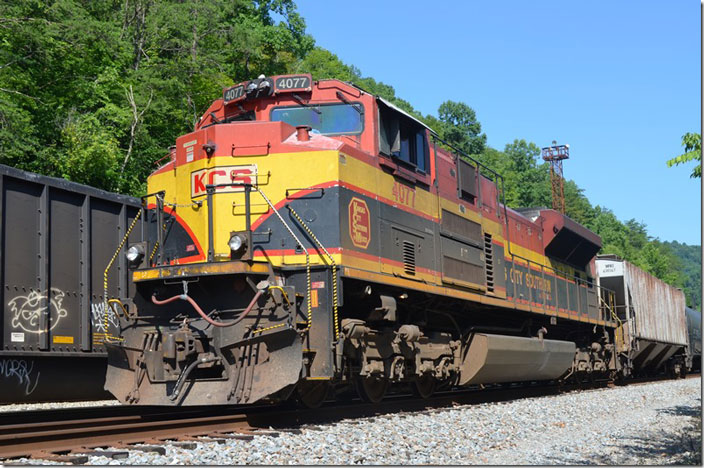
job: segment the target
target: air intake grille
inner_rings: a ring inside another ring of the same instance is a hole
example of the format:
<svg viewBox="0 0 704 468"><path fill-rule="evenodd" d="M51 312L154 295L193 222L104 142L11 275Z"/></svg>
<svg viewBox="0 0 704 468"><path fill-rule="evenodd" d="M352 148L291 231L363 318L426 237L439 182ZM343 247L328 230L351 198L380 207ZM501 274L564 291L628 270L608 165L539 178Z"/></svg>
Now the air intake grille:
<svg viewBox="0 0 704 468"><path fill-rule="evenodd" d="M403 249L402 255L403 255L404 270L405 274L410 275L415 275L416 271L415 246L414 242L407 241L403 241L402 249Z"/></svg>

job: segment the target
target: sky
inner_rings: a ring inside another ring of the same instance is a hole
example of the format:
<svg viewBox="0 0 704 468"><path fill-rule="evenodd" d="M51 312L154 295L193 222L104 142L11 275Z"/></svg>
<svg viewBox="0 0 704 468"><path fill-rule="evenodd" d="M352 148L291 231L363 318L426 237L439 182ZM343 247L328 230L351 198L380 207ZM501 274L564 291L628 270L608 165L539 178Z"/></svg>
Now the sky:
<svg viewBox="0 0 704 468"><path fill-rule="evenodd" d="M420 113L437 115L438 106L446 100L463 101L474 109L491 146L500 150L515 139L525 139L543 147L555 141L570 144L570 159L564 162L564 176L577 182L593 205L610 208L622 222L632 218L646 225L651 237L701 245L701 180L688 178L694 163L668 169L665 161L684 152L680 139L685 132L701 132L701 41L700 2L689 0L667 1L603 1L582 2L537 0L461 1L381 0L297 0L297 6L318 46L328 49L347 64L356 66L362 74L395 87L397 96L410 102Z"/></svg>

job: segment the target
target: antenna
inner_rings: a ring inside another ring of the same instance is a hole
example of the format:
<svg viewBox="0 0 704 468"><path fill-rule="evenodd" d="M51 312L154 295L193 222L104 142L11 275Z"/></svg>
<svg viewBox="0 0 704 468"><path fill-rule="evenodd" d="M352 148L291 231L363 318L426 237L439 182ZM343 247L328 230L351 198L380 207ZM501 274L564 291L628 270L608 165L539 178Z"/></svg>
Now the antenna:
<svg viewBox="0 0 704 468"><path fill-rule="evenodd" d="M557 140L552 140L552 146L542 148L542 158L546 161L550 161L550 175L552 190L552 209L560 212L564 214L565 210L564 183L563 168L562 161L569 158L569 144L557 145Z"/></svg>

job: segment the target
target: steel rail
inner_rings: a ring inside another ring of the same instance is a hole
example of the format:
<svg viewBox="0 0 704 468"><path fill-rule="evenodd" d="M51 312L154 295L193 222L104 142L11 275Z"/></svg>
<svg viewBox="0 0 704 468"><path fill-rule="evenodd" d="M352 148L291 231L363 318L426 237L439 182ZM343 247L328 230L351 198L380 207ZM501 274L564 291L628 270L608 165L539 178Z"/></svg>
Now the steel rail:
<svg viewBox="0 0 704 468"><path fill-rule="evenodd" d="M33 456L39 458L47 454L114 445L122 445L178 437L206 435L215 432L223 431L236 432L249 432L253 429L248 423L246 414L198 417L193 415L185 417L177 414L151 419L138 415L82 419L52 422L0 425L0 458L12 458L26 456Z"/></svg>

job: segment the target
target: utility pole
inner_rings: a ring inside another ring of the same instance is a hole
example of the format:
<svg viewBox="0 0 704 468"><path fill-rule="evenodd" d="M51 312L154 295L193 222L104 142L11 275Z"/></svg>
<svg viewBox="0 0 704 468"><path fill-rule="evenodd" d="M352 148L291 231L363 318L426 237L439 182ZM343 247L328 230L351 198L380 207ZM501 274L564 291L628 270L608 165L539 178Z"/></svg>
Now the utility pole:
<svg viewBox="0 0 704 468"><path fill-rule="evenodd" d="M554 139L551 146L542 148L542 158L546 161L550 161L550 175L552 190L552 209L565 214L564 182L562 161L569 158L569 144L558 145Z"/></svg>

